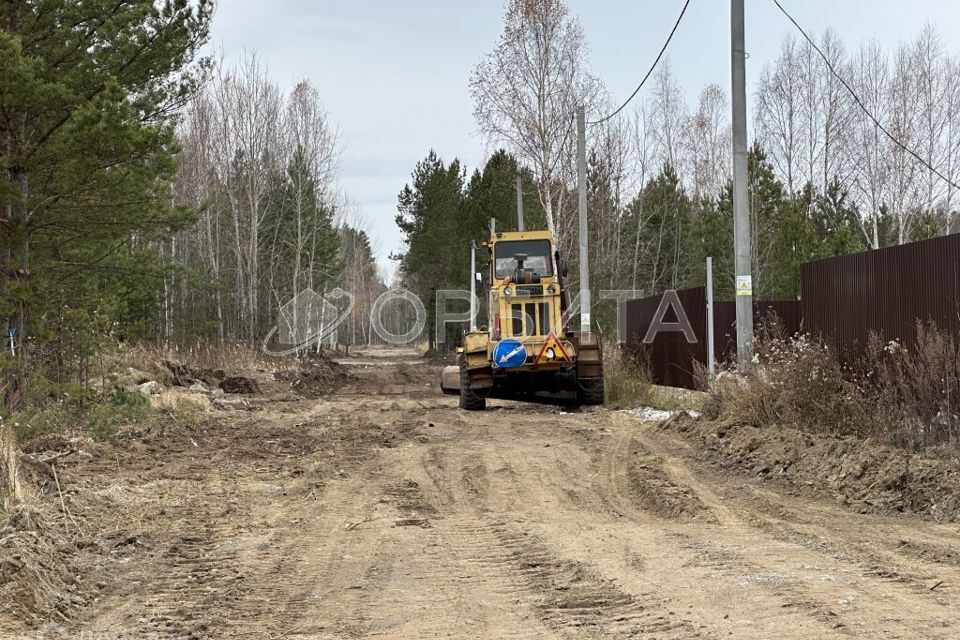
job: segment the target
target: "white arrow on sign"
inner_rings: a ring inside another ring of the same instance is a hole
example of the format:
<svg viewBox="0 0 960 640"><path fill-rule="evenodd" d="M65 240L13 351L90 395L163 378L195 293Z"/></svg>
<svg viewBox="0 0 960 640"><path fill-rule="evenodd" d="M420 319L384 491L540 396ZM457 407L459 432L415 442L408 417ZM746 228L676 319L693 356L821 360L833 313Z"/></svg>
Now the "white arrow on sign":
<svg viewBox="0 0 960 640"><path fill-rule="evenodd" d="M507 362L510 358L519 353L523 351L524 347L521 345L509 353L502 356L500 360L501 363Z"/></svg>

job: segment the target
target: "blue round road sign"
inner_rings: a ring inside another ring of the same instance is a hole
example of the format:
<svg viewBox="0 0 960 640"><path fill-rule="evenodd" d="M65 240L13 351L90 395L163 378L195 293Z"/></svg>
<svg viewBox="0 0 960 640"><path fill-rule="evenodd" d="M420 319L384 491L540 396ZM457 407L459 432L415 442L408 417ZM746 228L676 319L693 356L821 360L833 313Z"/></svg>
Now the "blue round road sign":
<svg viewBox="0 0 960 640"><path fill-rule="evenodd" d="M512 339L506 339L501 341L494 347L493 354L493 362L495 367L502 368L509 368L521 366L526 362L527 354L524 346L520 341Z"/></svg>

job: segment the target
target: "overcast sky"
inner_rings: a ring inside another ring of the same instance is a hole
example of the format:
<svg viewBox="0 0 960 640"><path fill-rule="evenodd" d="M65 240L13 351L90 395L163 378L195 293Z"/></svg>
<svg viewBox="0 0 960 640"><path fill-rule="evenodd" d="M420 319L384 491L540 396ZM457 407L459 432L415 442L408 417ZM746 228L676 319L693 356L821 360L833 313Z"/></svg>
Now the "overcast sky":
<svg viewBox="0 0 960 640"><path fill-rule="evenodd" d="M288 89L301 79L308 79L318 88L333 121L338 125L342 150L340 186L362 209L382 263L388 264L387 255L403 246L394 222L396 198L415 165L433 147L446 161L458 156L471 172L490 152L476 133L467 81L472 68L481 57L495 46L501 29L503 2L490 0L221 0L213 24L213 40L230 66L249 51L256 51L281 86ZM568 0L573 12L581 20L590 49L590 67L618 102L628 96L655 57L680 10L684 0ZM889 45L914 37L928 21L937 27L952 52L960 49L960 1L950 0L780 0L808 32L833 27L850 48L875 36ZM669 50L670 62L691 106L701 87L715 82L729 90L729 3L725 0L693 0ZM751 86L764 65L776 57L781 41L793 28L770 0L746 0L748 75Z"/></svg>

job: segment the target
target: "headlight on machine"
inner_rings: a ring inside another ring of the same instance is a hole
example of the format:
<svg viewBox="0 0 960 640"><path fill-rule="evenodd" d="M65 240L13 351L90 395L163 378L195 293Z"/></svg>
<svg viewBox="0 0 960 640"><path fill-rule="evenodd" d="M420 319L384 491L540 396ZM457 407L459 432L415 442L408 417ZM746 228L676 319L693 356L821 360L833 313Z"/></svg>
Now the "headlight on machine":
<svg viewBox="0 0 960 640"><path fill-rule="evenodd" d="M512 287L508 286L504 288L503 292L505 296L511 296L513 293Z"/></svg>
<svg viewBox="0 0 960 640"><path fill-rule="evenodd" d="M548 294L552 295L556 293L556 289L555 285L552 284L548 285L548 286L546 290Z"/></svg>
<svg viewBox="0 0 960 640"><path fill-rule="evenodd" d="M554 359L556 355L554 349L551 347L546 350L545 355L547 359L552 360Z"/></svg>

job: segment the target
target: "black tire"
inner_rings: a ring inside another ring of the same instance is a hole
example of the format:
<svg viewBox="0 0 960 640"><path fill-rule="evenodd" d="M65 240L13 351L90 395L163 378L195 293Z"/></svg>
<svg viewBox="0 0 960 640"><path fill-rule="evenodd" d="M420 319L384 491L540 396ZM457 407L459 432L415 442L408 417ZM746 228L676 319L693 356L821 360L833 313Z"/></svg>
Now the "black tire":
<svg viewBox="0 0 960 640"><path fill-rule="evenodd" d="M605 396L604 393L604 381L602 377L600 378L579 378L577 381L577 403L580 405L603 405Z"/></svg>
<svg viewBox="0 0 960 640"><path fill-rule="evenodd" d="M459 408L471 411L481 411L486 409L486 397L476 391L469 388L469 379L463 358L459 361L460 371L460 391Z"/></svg>

